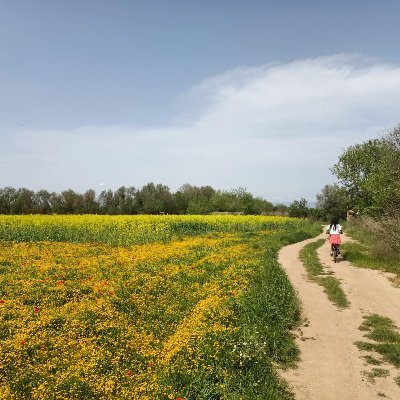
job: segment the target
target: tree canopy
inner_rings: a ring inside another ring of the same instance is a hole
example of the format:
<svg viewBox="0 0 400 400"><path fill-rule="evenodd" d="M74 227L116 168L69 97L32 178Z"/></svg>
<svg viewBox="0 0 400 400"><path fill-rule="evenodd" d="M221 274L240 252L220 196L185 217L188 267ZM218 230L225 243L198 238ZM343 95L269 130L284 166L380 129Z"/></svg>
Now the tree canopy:
<svg viewBox="0 0 400 400"><path fill-rule="evenodd" d="M37 192L24 188L17 189L6 187L0 190L0 214L87 214L91 213L102 214L208 214L214 212L237 212L245 214L251 214L274 213L274 206L267 200L254 196L243 188L235 189L230 191L216 190L209 186L196 187L186 183L177 192L172 193L168 186L151 182L138 189L134 187L121 187L116 190L104 190L97 195L92 188L82 194L70 189L58 193L41 190Z"/></svg>
<svg viewBox="0 0 400 400"><path fill-rule="evenodd" d="M316 209L320 218L327 220L331 220L332 218L345 219L349 208L349 198L348 193L345 187L336 184L332 185L326 185L316 197L317 197Z"/></svg>
<svg viewBox="0 0 400 400"><path fill-rule="evenodd" d="M339 179L346 189L349 197L349 204L355 211L366 214L373 215L379 215L393 209L399 209L400 205L400 125L389 132L382 138L370 140L347 148L339 158L339 161L333 166L332 171Z"/></svg>

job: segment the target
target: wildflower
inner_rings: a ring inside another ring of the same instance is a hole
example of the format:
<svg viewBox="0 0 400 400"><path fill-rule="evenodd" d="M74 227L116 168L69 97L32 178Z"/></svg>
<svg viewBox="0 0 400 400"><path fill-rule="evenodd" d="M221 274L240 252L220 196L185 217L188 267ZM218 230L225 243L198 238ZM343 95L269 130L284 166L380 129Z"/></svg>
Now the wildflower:
<svg viewBox="0 0 400 400"><path fill-rule="evenodd" d="M4 304L5 302L5 300L1 299L0 300L0 304Z"/></svg>
<svg viewBox="0 0 400 400"><path fill-rule="evenodd" d="M128 376L132 376L133 374L134 373L130 370L128 370L127 373Z"/></svg>
<svg viewBox="0 0 400 400"><path fill-rule="evenodd" d="M27 343L27 341L25 340L21 340L20 344L22 345L26 345Z"/></svg>
<svg viewBox="0 0 400 400"><path fill-rule="evenodd" d="M37 314L40 312L40 308L38 307L34 307L34 313Z"/></svg>

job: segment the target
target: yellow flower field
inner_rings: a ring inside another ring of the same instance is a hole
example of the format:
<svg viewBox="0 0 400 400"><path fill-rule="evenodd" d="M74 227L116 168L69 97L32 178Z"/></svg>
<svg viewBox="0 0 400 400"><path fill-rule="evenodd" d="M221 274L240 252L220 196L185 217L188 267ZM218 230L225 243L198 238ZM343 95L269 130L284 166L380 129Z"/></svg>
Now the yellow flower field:
<svg viewBox="0 0 400 400"><path fill-rule="evenodd" d="M227 224L227 233L222 231L223 220L212 223L219 228L193 237L192 225L202 221L200 216L191 221L190 236L171 234L173 229L167 222L145 217L134 222L142 229L146 222L154 232L162 232L162 240L141 244L74 243L83 229L87 232L103 232L101 217L92 216L92 226L86 217L51 217L46 221L40 217L31 216L26 219L16 216L15 225L28 226L32 235L35 218L40 222L36 226L39 231L50 221L55 231L65 224L76 228L70 242L48 241L17 241L3 240L0 244L0 399L161 399L192 398L189 389L182 381L194 379L198 373L215 375L218 359L222 356L221 343L233 345L241 328L235 308L248 291L252 276L260 264L262 249L245 240ZM128 243L144 235L133 232L133 219L121 217L112 221L119 230L124 230ZM257 234L273 237L273 232L261 231ZM229 373L228 369L217 372L222 376ZM119 232L118 241L125 236ZM106 217L103 224L110 224ZM165 232L169 233L167 242Z"/></svg>
<svg viewBox="0 0 400 400"><path fill-rule="evenodd" d="M0 215L0 240L25 241L42 241L98 242L116 245L139 244L160 241L169 241L177 236L188 235L196 235L211 232L242 232L266 230L293 227L297 227L302 224L298 219L285 217L228 215L201 215L197 216L187 215L180 216L170 215L138 215L134 216L86 215Z"/></svg>

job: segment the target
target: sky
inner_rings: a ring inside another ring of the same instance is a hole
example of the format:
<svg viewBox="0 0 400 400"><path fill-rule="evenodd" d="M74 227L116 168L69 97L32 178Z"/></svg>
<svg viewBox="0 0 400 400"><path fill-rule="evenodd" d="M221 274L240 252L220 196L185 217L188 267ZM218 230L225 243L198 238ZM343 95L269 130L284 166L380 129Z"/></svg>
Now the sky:
<svg viewBox="0 0 400 400"><path fill-rule="evenodd" d="M303 197L311 203L324 186L337 181L329 170L347 147L383 135L400 122L400 51L398 47L400 6L399 0L263 0L141 0L63 0L0 0L0 187L26 187L33 190L45 189L58 192L70 188L79 192L92 188L97 191L124 186L141 187L149 182L162 183L174 191L186 183L223 190L241 188L275 203L288 203Z"/></svg>

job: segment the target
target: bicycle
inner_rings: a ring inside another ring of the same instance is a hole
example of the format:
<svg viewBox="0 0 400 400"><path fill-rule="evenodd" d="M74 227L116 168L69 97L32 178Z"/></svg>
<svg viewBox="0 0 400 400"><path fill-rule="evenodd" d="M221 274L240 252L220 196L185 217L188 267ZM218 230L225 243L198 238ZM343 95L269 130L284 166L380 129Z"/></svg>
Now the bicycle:
<svg viewBox="0 0 400 400"><path fill-rule="evenodd" d="M340 251L339 246L338 244L333 244L332 247L332 253L333 259L335 263L338 262L338 256L340 255Z"/></svg>

